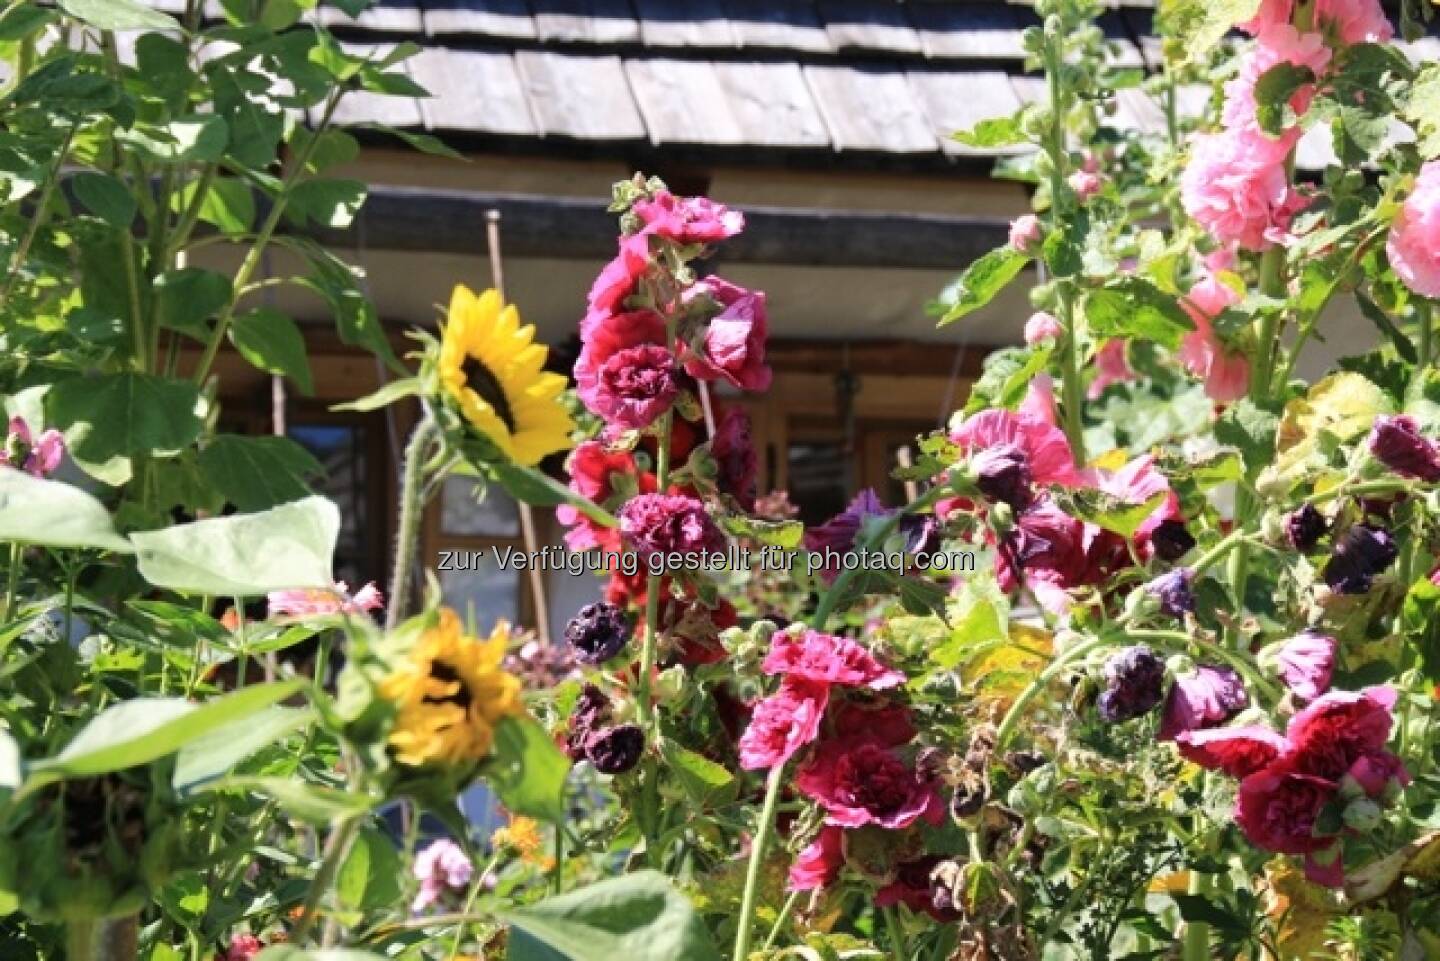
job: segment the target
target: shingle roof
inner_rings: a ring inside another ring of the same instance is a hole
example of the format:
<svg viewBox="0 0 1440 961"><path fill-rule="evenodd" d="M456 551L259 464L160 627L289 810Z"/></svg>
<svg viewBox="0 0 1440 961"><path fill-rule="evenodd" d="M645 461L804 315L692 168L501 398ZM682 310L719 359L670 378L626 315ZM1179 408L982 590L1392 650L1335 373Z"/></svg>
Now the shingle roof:
<svg viewBox="0 0 1440 961"><path fill-rule="evenodd" d="M394 97L355 97L340 116L344 122L374 121L467 137L619 147L761 148L826 156L836 153L892 157L902 162L953 160L981 153L952 141L950 134L1043 94L1044 86L1025 76L1021 32L1039 21L1031 7L999 0L417 0L383 0L353 20L323 2L315 15L356 47L415 39L424 49L404 66L434 97L420 102ZM1148 0L1121 0L1100 19L1120 63L1144 65L1156 55ZM1141 91L1123 91L1119 123L1160 131L1163 113ZM1440 56L1440 38L1424 38L1410 53L1419 60ZM1313 162L1324 157L1323 132L1301 152Z"/></svg>

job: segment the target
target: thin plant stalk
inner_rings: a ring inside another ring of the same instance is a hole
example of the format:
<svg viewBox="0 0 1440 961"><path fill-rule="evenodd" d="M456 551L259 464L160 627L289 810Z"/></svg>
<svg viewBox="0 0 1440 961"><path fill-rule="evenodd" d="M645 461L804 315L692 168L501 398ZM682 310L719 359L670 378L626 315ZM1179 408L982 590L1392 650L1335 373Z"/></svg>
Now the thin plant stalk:
<svg viewBox="0 0 1440 961"><path fill-rule="evenodd" d="M397 626L408 605L424 503L422 478L428 448L436 436L438 428L427 410L413 432L405 450L402 482L399 500L399 519L395 545L395 556L386 609L386 628L391 631Z"/></svg>

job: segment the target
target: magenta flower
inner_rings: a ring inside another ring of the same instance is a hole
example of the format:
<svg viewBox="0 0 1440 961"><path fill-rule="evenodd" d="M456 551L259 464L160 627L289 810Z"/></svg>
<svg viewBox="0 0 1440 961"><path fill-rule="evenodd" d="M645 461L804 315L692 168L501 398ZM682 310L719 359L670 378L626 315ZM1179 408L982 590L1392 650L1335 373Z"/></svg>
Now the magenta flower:
<svg viewBox="0 0 1440 961"><path fill-rule="evenodd" d="M624 311L625 300L635 293L640 280L649 268L650 260L648 236L642 234L620 239L618 254L598 275L588 295L588 302L590 313L581 325L582 339L586 336L587 329L605 315Z"/></svg>
<svg viewBox="0 0 1440 961"><path fill-rule="evenodd" d="M461 848L449 839L440 839L431 843L416 856L413 867L413 874L420 883L420 889L412 905L412 912L419 914L441 899L447 891L461 893L465 891L473 876L473 864Z"/></svg>
<svg viewBox="0 0 1440 961"><path fill-rule="evenodd" d="M663 345L645 344L621 350L612 355L601 365L595 388L591 395L592 409L613 426L627 430L645 429L671 407L680 390L680 386L673 356Z"/></svg>
<svg viewBox="0 0 1440 961"><path fill-rule="evenodd" d="M637 201L632 209L644 225L644 233L651 233L680 244L705 244L720 241L739 234L745 227L744 215L706 197L679 197L667 190L660 190L650 198Z"/></svg>
<svg viewBox="0 0 1440 961"><path fill-rule="evenodd" d="M1408 415L1381 415L1376 418L1368 439L1368 448L1372 455L1389 469L1403 477L1418 479L1431 483L1440 482L1440 447L1420 433L1418 422Z"/></svg>
<svg viewBox="0 0 1440 961"><path fill-rule="evenodd" d="M1230 668L1199 665L1194 672L1177 676L1166 700L1158 736L1162 740L1175 740L1182 732L1217 726L1247 706L1248 696L1240 676Z"/></svg>
<svg viewBox="0 0 1440 961"><path fill-rule="evenodd" d="M698 282L686 297L706 296L722 309L710 321L694 351L686 351L685 370L698 380L709 381L723 380L742 390L760 392L769 389L773 373L765 362L768 322L764 292L752 292L711 275Z"/></svg>
<svg viewBox="0 0 1440 961"><path fill-rule="evenodd" d="M1265 850L1292 855L1308 855L1331 847L1335 843L1333 837L1316 835L1315 828L1319 814L1335 793L1334 782L1306 774L1281 763L1269 766L1246 777L1240 784L1235 811L1236 821L1252 844Z"/></svg>
<svg viewBox="0 0 1440 961"><path fill-rule="evenodd" d="M951 431L950 439L964 452L972 454L979 451L1008 445L1023 452L1030 478L1037 484L1079 487L1083 482L1068 441L1062 429L1033 413L991 408L968 417Z"/></svg>
<svg viewBox="0 0 1440 961"><path fill-rule="evenodd" d="M845 863L843 847L843 829L826 825L808 846L800 852L790 867L787 883L787 891L808 891L826 887L834 883Z"/></svg>
<svg viewBox="0 0 1440 961"><path fill-rule="evenodd" d="M842 513L836 515L820 525L806 530L803 539L804 548L813 552L833 551L837 556L849 553L854 549L856 539L866 518L888 516L893 512L881 503L873 490L866 488L856 496ZM840 572L839 563L828 564L820 570L821 577L827 584L833 582Z"/></svg>
<svg viewBox="0 0 1440 961"><path fill-rule="evenodd" d="M1225 85L1226 99L1223 116L1224 124L1239 135L1254 140L1261 138L1274 142L1259 126L1257 116L1256 87L1260 79L1270 70L1282 64L1308 69L1317 78L1323 76L1332 54L1319 33L1301 33L1288 23L1264 27L1257 44L1241 61L1239 75ZM1292 94L1289 105L1298 117L1307 111L1314 96L1314 84L1303 84Z"/></svg>
<svg viewBox="0 0 1440 961"><path fill-rule="evenodd" d="M637 347L653 346L668 354L664 349L666 338L664 319L652 311L635 311L626 313L597 315L589 329L582 332L583 346L574 368L578 394L589 409L602 417L606 416L605 411L617 408L624 398L615 392L628 387L643 391L644 387L665 387L641 376L639 383L627 379L628 370L623 360L615 367L610 366L611 360ZM653 355L642 355L653 363ZM642 358L626 354L633 359Z"/></svg>
<svg viewBox="0 0 1440 961"><path fill-rule="evenodd" d="M1082 169L1071 174L1066 182L1082 202L1098 194L1102 186L1102 179L1094 172Z"/></svg>
<svg viewBox="0 0 1440 961"><path fill-rule="evenodd" d="M1357 758L1346 773L1344 781L1352 781L1370 798L1380 798L1411 783L1411 778L1401 759L1388 751L1381 750L1368 753Z"/></svg>
<svg viewBox="0 0 1440 961"><path fill-rule="evenodd" d="M726 546L725 538L710 517L701 501L687 494L640 494L626 503L619 515L621 533L647 564L663 564L661 557L675 554L691 557L701 554L723 553Z"/></svg>
<svg viewBox="0 0 1440 961"><path fill-rule="evenodd" d="M1288 749L1288 742L1285 737L1266 727L1251 725L1247 726L1190 730L1181 732L1175 739L1179 752L1190 761L1210 770L1218 770L1237 778L1243 778L1268 766Z"/></svg>
<svg viewBox="0 0 1440 961"><path fill-rule="evenodd" d="M1194 330L1183 336L1177 356L1191 374L1204 380L1207 395L1216 403L1230 403L1246 395L1249 383L1249 360L1243 353L1230 349L1215 332L1212 321L1226 309L1240 301L1241 295L1209 273L1195 284L1181 304L1195 326Z"/></svg>
<svg viewBox="0 0 1440 961"><path fill-rule="evenodd" d="M938 824L943 815L943 805L932 783L922 778L896 754L888 744L868 734L859 734L821 743L808 763L796 773L795 784L800 791L820 804L827 812L826 823L842 827L860 827L871 824L891 829L905 828L923 818L932 824Z"/></svg>
<svg viewBox="0 0 1440 961"><path fill-rule="evenodd" d="M975 479L976 487L990 500L1007 504L1017 510L1024 510L1033 501L1032 480L1025 451L1013 444L1003 444L982 449L972 456L969 467Z"/></svg>
<svg viewBox="0 0 1440 961"><path fill-rule="evenodd" d="M26 420L16 415L8 423L8 433L0 450L0 464L24 471L36 477L42 478L47 476L59 467L65 452L64 436L56 429L44 430L36 440Z"/></svg>
<svg viewBox="0 0 1440 961"><path fill-rule="evenodd" d="M1291 718L1286 734L1297 769L1309 774L1335 781L1344 776L1358 759L1382 750L1389 737L1392 725L1392 710L1396 697L1395 689L1384 686L1371 686L1359 692L1336 691L1323 695Z"/></svg>
<svg viewBox="0 0 1440 961"><path fill-rule="evenodd" d="M1096 354L1095 358L1096 374L1087 391L1087 396L1091 399L1096 399L1112 384L1136 380L1136 373L1130 368L1126 355L1126 342L1121 339L1113 339L1105 342Z"/></svg>
<svg viewBox="0 0 1440 961"><path fill-rule="evenodd" d="M786 676L777 692L760 701L755 707L748 726L738 742L740 765L747 770L767 769L785 764L800 750L817 738L829 696L829 684L800 676Z"/></svg>
<svg viewBox="0 0 1440 961"><path fill-rule="evenodd" d="M1394 31L1378 0L1316 0L1312 16L1318 29L1322 30L1328 43L1335 47L1364 43L1385 43L1393 39ZM1269 26L1290 23L1293 17L1294 0L1264 0L1255 18L1241 25L1241 29L1258 36Z"/></svg>
<svg viewBox="0 0 1440 961"><path fill-rule="evenodd" d="M295 589L270 592L267 597L267 608L269 617L282 617L305 618L338 615L355 615L380 609L383 605L383 595L373 582L365 585L353 595L349 593L347 584L342 581L335 583L332 589Z"/></svg>
<svg viewBox="0 0 1440 961"><path fill-rule="evenodd" d="M726 410L716 426L715 436L711 440L711 453L715 460L718 471L716 483L720 491L734 497L744 511L753 511L756 497L757 457L751 437L751 419L743 408L735 406Z"/></svg>
<svg viewBox="0 0 1440 961"><path fill-rule="evenodd" d="M762 669L768 674L781 674L826 684L835 684L881 690L901 686L906 680L904 672L886 667L863 646L851 639L806 629L800 632L787 631L774 634L771 647L762 664Z"/></svg>
<svg viewBox="0 0 1440 961"><path fill-rule="evenodd" d="M1033 214L1025 214L1013 221L1010 225L1008 239L1011 248L1021 253L1034 253L1038 247L1043 237L1043 229L1039 218Z"/></svg>
<svg viewBox="0 0 1440 961"><path fill-rule="evenodd" d="M265 948L265 944L253 934L244 933L233 935L224 956L223 961L250 961Z"/></svg>
<svg viewBox="0 0 1440 961"><path fill-rule="evenodd" d="M1313 701L1327 691L1331 681L1338 645L1334 638L1312 631L1305 631L1282 644L1274 654L1278 671L1286 686L1304 701Z"/></svg>
<svg viewBox="0 0 1440 961"><path fill-rule="evenodd" d="M1393 222L1386 249L1389 262L1406 285L1416 293L1433 298L1440 297L1440 161L1432 160L1423 165L1414 188Z"/></svg>

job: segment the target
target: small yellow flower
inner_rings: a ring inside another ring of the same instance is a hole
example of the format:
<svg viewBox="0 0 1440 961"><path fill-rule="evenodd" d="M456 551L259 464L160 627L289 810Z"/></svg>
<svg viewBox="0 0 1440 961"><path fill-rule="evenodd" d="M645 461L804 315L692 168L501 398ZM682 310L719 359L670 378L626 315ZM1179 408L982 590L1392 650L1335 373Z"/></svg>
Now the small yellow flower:
<svg viewBox="0 0 1440 961"><path fill-rule="evenodd" d="M534 325L521 325L516 307L504 304L498 292L489 289L478 297L464 285L455 286L442 336L438 366L440 381L472 426L496 445L505 456L524 466L533 466L548 454L569 449L573 421L559 399L567 384L564 376L543 370L548 348L534 342Z"/></svg>
<svg viewBox="0 0 1440 961"><path fill-rule="evenodd" d="M539 852L543 844L543 839L538 823L532 819L520 816L512 817L509 824L494 831L491 837L491 845L497 849L504 847L512 848L524 859L529 860Z"/></svg>
<svg viewBox="0 0 1440 961"><path fill-rule="evenodd" d="M499 668L509 642L509 625L501 620L486 641L464 635L459 617L449 608L439 611L439 623L423 633L405 660L379 682L379 694L396 706L397 715L388 741L402 764L421 765L432 762L458 763L483 759L492 751L494 726L501 718L522 714L520 680Z"/></svg>

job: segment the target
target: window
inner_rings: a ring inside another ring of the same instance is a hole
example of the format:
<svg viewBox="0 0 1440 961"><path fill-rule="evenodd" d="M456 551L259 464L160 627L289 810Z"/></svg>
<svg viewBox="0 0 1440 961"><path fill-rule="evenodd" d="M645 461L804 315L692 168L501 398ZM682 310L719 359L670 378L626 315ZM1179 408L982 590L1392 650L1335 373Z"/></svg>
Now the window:
<svg viewBox="0 0 1440 961"><path fill-rule="evenodd" d="M504 490L460 475L446 479L436 504L427 517L429 552L423 563L436 569L446 603L466 618L472 614L480 630L487 630L498 619L527 625L533 618L533 606L521 583L528 574L515 568L501 568L495 552L503 554L507 547L521 553L525 550L518 505Z"/></svg>

